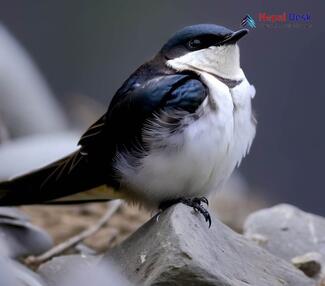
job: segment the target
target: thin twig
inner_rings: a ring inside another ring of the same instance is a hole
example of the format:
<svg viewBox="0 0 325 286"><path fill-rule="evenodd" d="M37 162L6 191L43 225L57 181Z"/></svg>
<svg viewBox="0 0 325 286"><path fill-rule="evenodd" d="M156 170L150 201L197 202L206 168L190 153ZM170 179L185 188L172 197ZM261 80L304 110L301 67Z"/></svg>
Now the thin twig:
<svg viewBox="0 0 325 286"><path fill-rule="evenodd" d="M107 203L108 208L105 214L98 220L96 224L92 225L88 228L76 235L57 245L52 248L46 252L38 256L31 256L27 257L26 262L28 264L40 264L63 252L72 247L76 245L87 238L91 236L101 229L118 209L121 206L122 202L121 200L115 200Z"/></svg>

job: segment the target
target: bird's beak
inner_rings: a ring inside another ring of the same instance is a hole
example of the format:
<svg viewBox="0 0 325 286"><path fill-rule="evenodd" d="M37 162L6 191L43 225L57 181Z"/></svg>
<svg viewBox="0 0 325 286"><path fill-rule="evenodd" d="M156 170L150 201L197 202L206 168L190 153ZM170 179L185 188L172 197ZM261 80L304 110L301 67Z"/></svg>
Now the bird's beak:
<svg viewBox="0 0 325 286"><path fill-rule="evenodd" d="M229 44L234 44L241 38L246 35L249 31L248 29L243 29L236 31L232 33L225 37L225 39L221 42L218 43L218 45Z"/></svg>

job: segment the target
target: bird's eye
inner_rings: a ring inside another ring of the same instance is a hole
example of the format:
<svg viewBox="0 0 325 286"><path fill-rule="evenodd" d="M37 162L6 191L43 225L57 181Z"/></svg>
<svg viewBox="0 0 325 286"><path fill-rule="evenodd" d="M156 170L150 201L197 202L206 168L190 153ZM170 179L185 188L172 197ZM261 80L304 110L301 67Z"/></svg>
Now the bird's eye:
<svg viewBox="0 0 325 286"><path fill-rule="evenodd" d="M187 43L189 49L191 50L195 50L200 48L202 44L201 40L199 39L191 39L188 43L188 45Z"/></svg>

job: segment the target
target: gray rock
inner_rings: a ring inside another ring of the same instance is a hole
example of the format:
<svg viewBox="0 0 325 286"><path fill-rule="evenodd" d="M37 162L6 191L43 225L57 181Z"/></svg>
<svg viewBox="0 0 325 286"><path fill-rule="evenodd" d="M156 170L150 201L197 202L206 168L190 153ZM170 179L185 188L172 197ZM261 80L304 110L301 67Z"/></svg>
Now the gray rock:
<svg viewBox="0 0 325 286"><path fill-rule="evenodd" d="M5 256L13 258L17 258L28 255L36 255L41 253L49 249L53 244L52 239L47 232L33 225L28 221L27 222L27 217L22 214L19 211L12 208L0 208L0 256Z"/></svg>
<svg viewBox="0 0 325 286"><path fill-rule="evenodd" d="M282 204L269 208L258 211L250 215L246 221L244 227L244 233L247 238L253 238L257 236L263 236L267 241L262 244L264 248L272 253L289 261L294 257L303 255L309 252L318 252L324 256L325 254L325 219L319 216L304 212L293 206Z"/></svg>
<svg viewBox="0 0 325 286"><path fill-rule="evenodd" d="M1 48L0 53L0 113L3 120L10 135L13 137L39 133L52 133L56 131L65 129L67 126L65 115L42 75L37 68L32 59L23 47L6 28L4 25L0 24L0 44Z"/></svg>
<svg viewBox="0 0 325 286"><path fill-rule="evenodd" d="M271 254L247 239L233 231L218 220L215 215L212 215L212 227L209 229L202 216L186 206L179 204L162 213L158 218L154 217L120 245L109 251L102 260L118 264L123 274L137 285L175 285L182 286L199 285L230 286L252 285L259 286L277 286L290 285L294 286L313 285L313 281L308 278L300 271L296 269L289 263Z"/></svg>
<svg viewBox="0 0 325 286"><path fill-rule="evenodd" d="M46 286L42 280L38 275L27 268L21 264L9 258L0 257L0 285L3 286Z"/></svg>
<svg viewBox="0 0 325 286"><path fill-rule="evenodd" d="M0 144L2 144L7 141L8 141L9 137L9 133L6 126L5 125L1 118L1 115L0 118Z"/></svg>
<svg viewBox="0 0 325 286"><path fill-rule="evenodd" d="M325 263L325 219L319 216L307 213L291 205L282 204L269 208L258 211L250 215L246 221L244 227L244 233L247 238L254 240L271 253L293 263L299 268L304 271L306 275L315 276L322 270L318 269L320 263L324 273ZM260 240L259 237L263 237L264 241ZM303 265L300 261L304 261ZM311 258L311 253L313 253Z"/></svg>
<svg viewBox="0 0 325 286"><path fill-rule="evenodd" d="M66 256L57 257L39 267L38 273L46 283L47 286L70 286L74 285L83 286L106 286L110 285L119 286L132 286L125 278L121 276L117 268L111 264L98 264L99 257L82 255L70 255Z"/></svg>
<svg viewBox="0 0 325 286"><path fill-rule="evenodd" d="M73 255L68 255L66 256L62 256L56 257L40 266L37 272L46 282L48 286L64 285L64 281L66 280L68 276L73 276L72 273L78 272L82 273L88 270L90 266L94 263L94 258L89 256Z"/></svg>
<svg viewBox="0 0 325 286"><path fill-rule="evenodd" d="M27 221L29 220L29 217L24 213L18 209L14 207L0 207L0 218L8 218L20 220Z"/></svg>

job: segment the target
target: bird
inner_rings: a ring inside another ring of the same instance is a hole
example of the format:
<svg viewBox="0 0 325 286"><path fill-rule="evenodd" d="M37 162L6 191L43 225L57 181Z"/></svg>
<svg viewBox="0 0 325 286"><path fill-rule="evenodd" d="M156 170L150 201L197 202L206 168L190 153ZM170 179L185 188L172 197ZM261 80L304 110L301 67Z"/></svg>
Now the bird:
<svg viewBox="0 0 325 286"><path fill-rule="evenodd" d="M235 31L216 24L197 24L182 28L167 41L154 57L136 69L115 93L106 112L82 135L78 143L79 148L71 154L37 170L0 183L0 206L9 206L39 204L69 204L123 199L145 207L162 211L177 203L183 203L203 215L204 219L211 225L211 219L208 209L208 197L217 190L221 189L233 171L249 151L256 133L256 123L251 102L255 94L255 88L248 81L241 67L238 41L249 32L246 28Z"/></svg>

